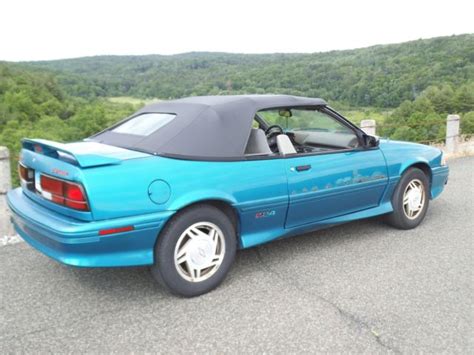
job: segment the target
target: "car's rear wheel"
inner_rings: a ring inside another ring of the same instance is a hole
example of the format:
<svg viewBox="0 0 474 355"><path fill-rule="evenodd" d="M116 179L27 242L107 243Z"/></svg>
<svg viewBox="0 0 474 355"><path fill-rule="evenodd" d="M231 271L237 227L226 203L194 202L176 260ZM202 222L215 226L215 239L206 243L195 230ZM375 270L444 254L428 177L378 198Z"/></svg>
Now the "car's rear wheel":
<svg viewBox="0 0 474 355"><path fill-rule="evenodd" d="M394 211L390 214L386 216L386 221L393 226L400 229L412 229L419 225L425 217L429 203L429 179L423 171L417 168L411 168L403 174L397 187L394 192L392 199L392 204Z"/></svg>
<svg viewBox="0 0 474 355"><path fill-rule="evenodd" d="M187 297L193 297L210 291L219 285L225 278L233 262L237 248L237 244L234 226L225 213L210 205L194 206L179 213L170 221L158 238L155 248L155 263L151 269L154 276L160 283L172 292Z"/></svg>

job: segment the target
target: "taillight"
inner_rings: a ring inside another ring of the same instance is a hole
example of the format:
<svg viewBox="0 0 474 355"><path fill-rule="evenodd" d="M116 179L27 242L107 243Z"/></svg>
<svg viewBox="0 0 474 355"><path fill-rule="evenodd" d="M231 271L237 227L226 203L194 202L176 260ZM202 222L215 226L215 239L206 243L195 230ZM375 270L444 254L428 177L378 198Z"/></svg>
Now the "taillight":
<svg viewBox="0 0 474 355"><path fill-rule="evenodd" d="M88 210L87 202L85 197L81 186L74 184L65 184L64 187L65 205L71 208L75 209L84 210Z"/></svg>
<svg viewBox="0 0 474 355"><path fill-rule="evenodd" d="M32 190L34 186L34 170L30 169L25 166L20 162L18 164L18 172L22 186Z"/></svg>
<svg viewBox="0 0 474 355"><path fill-rule="evenodd" d="M27 181L28 175L28 169L20 163L18 165L18 170L20 179Z"/></svg>
<svg viewBox="0 0 474 355"><path fill-rule="evenodd" d="M84 211L89 211L89 207L87 201L84 191L81 185L63 180L44 175L40 176L41 195L52 202L74 209Z"/></svg>

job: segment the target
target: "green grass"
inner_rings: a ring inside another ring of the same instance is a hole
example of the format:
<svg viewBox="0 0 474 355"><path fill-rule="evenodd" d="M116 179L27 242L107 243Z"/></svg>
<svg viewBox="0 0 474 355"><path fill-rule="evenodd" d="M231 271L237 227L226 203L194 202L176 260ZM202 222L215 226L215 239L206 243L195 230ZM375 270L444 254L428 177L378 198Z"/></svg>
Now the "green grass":
<svg viewBox="0 0 474 355"><path fill-rule="evenodd" d="M159 99L155 99L157 98L151 99L143 99L127 96L120 96L116 97L108 97L107 100L114 103L129 104L140 106L141 106L154 102L162 101Z"/></svg>
<svg viewBox="0 0 474 355"><path fill-rule="evenodd" d="M367 107L362 108L347 108L338 110L338 112L355 124L359 125L362 120L370 119L374 119L378 123L382 123L385 119L391 112L391 110L383 110Z"/></svg>

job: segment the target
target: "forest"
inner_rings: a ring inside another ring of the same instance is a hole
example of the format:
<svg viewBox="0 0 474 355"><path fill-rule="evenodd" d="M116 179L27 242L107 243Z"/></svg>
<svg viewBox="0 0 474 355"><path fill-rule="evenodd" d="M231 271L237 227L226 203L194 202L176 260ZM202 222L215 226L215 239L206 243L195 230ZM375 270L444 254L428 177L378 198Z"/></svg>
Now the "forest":
<svg viewBox="0 0 474 355"><path fill-rule="evenodd" d="M308 54L267 54L193 53L165 56L156 55L136 56L104 56L36 62L0 62L0 144L10 147L13 162L17 159L21 138L28 137L67 141L80 140L127 116L146 102L194 95L258 93L281 93L324 98L335 108L356 123L365 118L375 118L378 122L378 134L396 139L424 142L440 141L445 135L445 120L448 113L460 113L463 134L474 134L474 34L467 34L350 50Z"/></svg>
<svg viewBox="0 0 474 355"><path fill-rule="evenodd" d="M58 80L69 94L86 98L120 96L167 99L195 95L257 93L282 93L322 98L345 103L352 106L396 107L406 100L413 100L430 85L448 84L456 86L472 81L474 74L474 34L414 41L400 44L382 45L359 49L309 54L266 54L190 53L167 56L154 55L142 56L102 56L44 62L27 63L32 66L56 71Z"/></svg>

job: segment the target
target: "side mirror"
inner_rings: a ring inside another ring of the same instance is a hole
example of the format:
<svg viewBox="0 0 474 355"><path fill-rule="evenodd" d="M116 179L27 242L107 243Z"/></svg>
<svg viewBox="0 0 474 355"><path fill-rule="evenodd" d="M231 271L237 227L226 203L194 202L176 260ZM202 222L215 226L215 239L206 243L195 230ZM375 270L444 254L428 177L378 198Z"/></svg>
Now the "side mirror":
<svg viewBox="0 0 474 355"><path fill-rule="evenodd" d="M363 136L364 140L364 146L368 148L375 147L379 146L380 141L378 136L365 135Z"/></svg>

